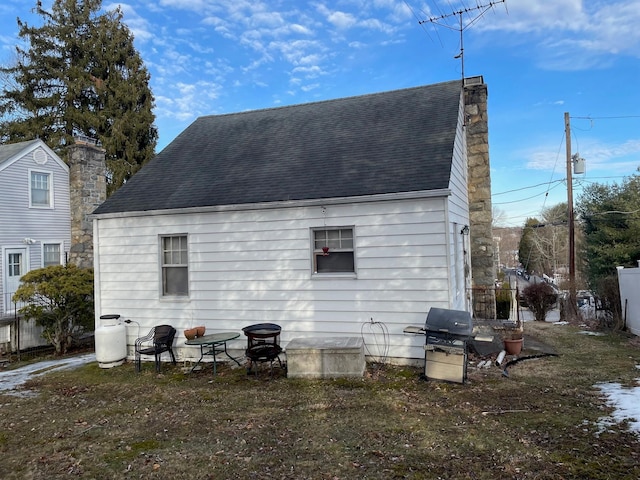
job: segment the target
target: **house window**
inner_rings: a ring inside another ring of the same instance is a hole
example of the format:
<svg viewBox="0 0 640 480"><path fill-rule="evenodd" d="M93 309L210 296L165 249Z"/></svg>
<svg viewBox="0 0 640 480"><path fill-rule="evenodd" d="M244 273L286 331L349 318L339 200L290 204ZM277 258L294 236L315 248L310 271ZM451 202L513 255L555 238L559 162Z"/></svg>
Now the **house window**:
<svg viewBox="0 0 640 480"><path fill-rule="evenodd" d="M23 257L21 253L8 253L8 277L15 277L19 278L22 274L23 270L22 259Z"/></svg>
<svg viewBox="0 0 640 480"><path fill-rule="evenodd" d="M323 229L313 229L313 263L314 273L318 274L329 273L355 273L354 250L354 243L353 228L323 228Z"/></svg>
<svg viewBox="0 0 640 480"><path fill-rule="evenodd" d="M58 243L44 243L43 246L43 266L45 267L53 265L61 265L61 245Z"/></svg>
<svg viewBox="0 0 640 480"><path fill-rule="evenodd" d="M188 296L188 260L187 235L173 235L171 236L161 236L162 296Z"/></svg>
<svg viewBox="0 0 640 480"><path fill-rule="evenodd" d="M42 207L51 207L51 174L49 173L37 172L33 171L30 176L31 206Z"/></svg>

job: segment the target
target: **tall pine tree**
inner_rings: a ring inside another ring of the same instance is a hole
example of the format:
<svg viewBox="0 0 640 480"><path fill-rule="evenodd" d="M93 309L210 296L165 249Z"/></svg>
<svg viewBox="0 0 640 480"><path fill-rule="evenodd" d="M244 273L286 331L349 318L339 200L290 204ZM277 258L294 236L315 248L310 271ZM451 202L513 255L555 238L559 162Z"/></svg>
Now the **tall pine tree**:
<svg viewBox="0 0 640 480"><path fill-rule="evenodd" d="M65 147L73 143L75 136L85 136L98 139L106 150L108 194L112 193L154 155L157 139L157 132L152 111L154 99L149 86L149 74L133 44L133 36L122 20L122 12L118 10L100 13L102 0L55 0L50 11L45 11L38 0L35 11L43 18L43 25L34 27L18 19L19 35L27 47L16 46L17 59L15 65L0 68L4 80L0 100L0 140L4 143L40 138L65 159Z"/></svg>
<svg viewBox="0 0 640 480"><path fill-rule="evenodd" d="M576 207L585 235L585 244L581 254L586 258L588 279L594 286L600 278L615 274L617 266L635 267L640 258L640 174L634 174L619 184L593 184L585 187Z"/></svg>

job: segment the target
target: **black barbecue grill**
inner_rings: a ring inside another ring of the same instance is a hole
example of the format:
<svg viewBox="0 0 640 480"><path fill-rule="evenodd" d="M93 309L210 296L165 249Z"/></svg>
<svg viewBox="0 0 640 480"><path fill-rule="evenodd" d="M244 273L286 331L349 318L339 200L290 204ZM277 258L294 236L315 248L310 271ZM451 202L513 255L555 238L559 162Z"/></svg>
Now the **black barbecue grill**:
<svg viewBox="0 0 640 480"><path fill-rule="evenodd" d="M282 351L279 342L281 328L279 325L271 323L263 323L247 326L242 329L247 339L247 347L244 353L251 363L247 373L250 373L259 362L269 362L271 375L273 372L273 362L277 359L282 368L282 363L279 356Z"/></svg>
<svg viewBox="0 0 640 480"><path fill-rule="evenodd" d="M428 313L424 328L414 327L405 328L405 333L421 334L425 335L425 375L427 379L433 379L464 383L466 376L467 354L467 343L471 338L473 327L471 314L465 311L436 308L431 308Z"/></svg>

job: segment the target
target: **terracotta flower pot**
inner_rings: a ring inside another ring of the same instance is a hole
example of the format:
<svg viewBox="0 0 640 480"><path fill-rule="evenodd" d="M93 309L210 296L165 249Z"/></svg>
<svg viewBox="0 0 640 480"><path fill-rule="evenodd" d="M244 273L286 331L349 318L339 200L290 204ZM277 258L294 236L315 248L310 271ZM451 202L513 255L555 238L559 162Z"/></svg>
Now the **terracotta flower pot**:
<svg viewBox="0 0 640 480"><path fill-rule="evenodd" d="M197 330L197 337L201 337L204 336L206 329L206 327L204 326L198 326L194 328Z"/></svg>
<svg viewBox="0 0 640 480"><path fill-rule="evenodd" d="M505 351L511 355L519 355L523 347L523 339L521 338L519 339L505 339L504 342Z"/></svg>
<svg viewBox="0 0 640 480"><path fill-rule="evenodd" d="M197 334L197 328L192 328L184 330L184 334L188 341L196 338Z"/></svg>

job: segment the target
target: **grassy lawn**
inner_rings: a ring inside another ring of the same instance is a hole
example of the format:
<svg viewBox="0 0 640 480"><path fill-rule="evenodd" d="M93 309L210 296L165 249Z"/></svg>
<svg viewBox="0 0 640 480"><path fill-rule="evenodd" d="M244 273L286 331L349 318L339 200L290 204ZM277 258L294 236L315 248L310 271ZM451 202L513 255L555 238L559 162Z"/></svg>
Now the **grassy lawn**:
<svg viewBox="0 0 640 480"><path fill-rule="evenodd" d="M248 377L244 369L223 366L214 380L210 370L185 375L181 366L163 365L163 374L156 376L151 363L143 365L143 373L135 375L132 363L112 369L100 369L95 362L75 370L49 373L27 385L39 395L30 397L0 395L0 479L94 478L99 479L358 479L362 478L463 479L635 479L640 478L640 439L620 424L602 431L598 420L611 412L594 384L611 380L631 387L639 376L640 348L627 337L612 333L601 337L577 334L578 328L531 322L526 324L526 332L555 347L560 356L523 361L511 367L507 379L498 368L482 369L469 368L469 381L463 385L422 381L419 369L390 367L369 372L364 378L319 381L286 379L281 373L270 379L265 371L260 378Z"/></svg>

